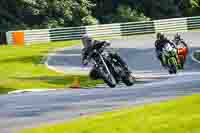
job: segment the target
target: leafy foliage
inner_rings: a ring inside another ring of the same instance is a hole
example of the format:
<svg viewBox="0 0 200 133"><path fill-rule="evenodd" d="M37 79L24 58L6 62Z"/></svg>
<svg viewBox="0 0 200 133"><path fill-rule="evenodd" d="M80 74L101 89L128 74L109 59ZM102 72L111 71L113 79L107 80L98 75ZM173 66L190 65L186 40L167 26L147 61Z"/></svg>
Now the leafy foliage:
<svg viewBox="0 0 200 133"><path fill-rule="evenodd" d="M191 12L195 15L200 15L200 0L191 0L191 7L192 5Z"/></svg>
<svg viewBox="0 0 200 133"><path fill-rule="evenodd" d="M19 27L20 28L50 28L68 26L76 26L92 24L98 23L97 22L95 18L91 16L91 10L95 5L90 2L91 1L85 0L19 0L15 1L11 0L3 0L0 5L0 27L5 27L5 29L15 29Z"/></svg>
<svg viewBox="0 0 200 133"><path fill-rule="evenodd" d="M200 0L1 0L0 5L0 29L3 30L28 29L41 28L50 28L71 26L75 26L88 25L100 23L108 23L119 22L136 21L154 19L158 19L176 17L200 15Z"/></svg>
<svg viewBox="0 0 200 133"><path fill-rule="evenodd" d="M112 20L112 22L125 22L138 21L142 21L149 20L151 19L146 17L146 15L145 17L143 13L139 13L136 9L132 9L128 6L124 6L122 5L118 7L117 12L117 13L113 15Z"/></svg>

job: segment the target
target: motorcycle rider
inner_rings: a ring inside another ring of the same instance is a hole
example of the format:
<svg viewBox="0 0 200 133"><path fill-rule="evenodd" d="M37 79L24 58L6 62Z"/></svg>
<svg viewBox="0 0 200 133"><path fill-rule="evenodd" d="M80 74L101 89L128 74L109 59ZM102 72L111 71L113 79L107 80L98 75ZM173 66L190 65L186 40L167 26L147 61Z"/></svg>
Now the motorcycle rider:
<svg viewBox="0 0 200 133"><path fill-rule="evenodd" d="M96 40L86 34L84 36L83 34L81 41L82 39L83 46L84 48L82 50L82 64L85 66L89 63L90 59L89 54L94 50L96 45L102 45L109 46L112 44L108 41L100 40ZM124 66L124 69L128 71L128 69L127 65L116 52L113 52L109 54ZM95 80L99 78L98 75L98 73L95 67L93 67L89 74L91 78Z"/></svg>
<svg viewBox="0 0 200 133"><path fill-rule="evenodd" d="M175 44L169 40L164 36L164 34L159 32L159 34L158 32L156 36L157 40L155 42L156 53L157 57L160 61L163 67L167 66L166 65L163 60L162 55L163 46L164 47L166 43L168 43L174 48L176 48Z"/></svg>
<svg viewBox="0 0 200 133"><path fill-rule="evenodd" d="M188 47L188 46L185 41L181 38L180 34L176 33L176 35L174 37L173 41L176 45L176 46L180 45L180 41L187 49Z"/></svg>
<svg viewBox="0 0 200 133"><path fill-rule="evenodd" d="M180 34L176 33L176 35L174 37L173 41L176 45L178 53L179 61L180 63L180 56L183 55L184 59L184 63L185 63L188 52L188 46L185 41L181 38ZM185 47L182 47L183 45ZM179 47L180 45L181 47Z"/></svg>

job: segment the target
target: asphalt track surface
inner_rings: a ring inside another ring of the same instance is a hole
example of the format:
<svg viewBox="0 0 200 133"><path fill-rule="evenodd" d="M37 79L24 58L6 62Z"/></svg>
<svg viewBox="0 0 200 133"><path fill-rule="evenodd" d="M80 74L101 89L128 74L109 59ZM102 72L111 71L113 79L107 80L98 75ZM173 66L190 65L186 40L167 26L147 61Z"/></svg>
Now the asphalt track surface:
<svg viewBox="0 0 200 133"><path fill-rule="evenodd" d="M62 91L57 91L34 93L30 93L6 95L0 96L0 133L10 133L25 128L35 127L45 123L54 123L72 119L81 116L94 114L99 112L110 111L118 108L143 104L147 103L158 102L174 98L180 96L190 95L196 93L200 93L200 64L193 61L190 55L189 56L184 71L179 71L178 75L170 76L167 71L161 67L155 56L154 49L154 35L146 35L142 36L133 37L121 40L112 40L112 46L118 50L121 56L125 59L132 70L137 77L149 77L153 79L156 76L161 78L156 80L151 80L143 84L136 84L132 87L128 87L121 85L113 89L106 87L91 89L68 90ZM70 49L61 50L50 56L47 62L51 68L57 69L57 71L68 72L74 70L88 71L88 68L81 68L80 59L80 47L75 47ZM190 54L200 47L200 33L195 32L193 33L186 33L182 34L183 38L187 41L190 46Z"/></svg>

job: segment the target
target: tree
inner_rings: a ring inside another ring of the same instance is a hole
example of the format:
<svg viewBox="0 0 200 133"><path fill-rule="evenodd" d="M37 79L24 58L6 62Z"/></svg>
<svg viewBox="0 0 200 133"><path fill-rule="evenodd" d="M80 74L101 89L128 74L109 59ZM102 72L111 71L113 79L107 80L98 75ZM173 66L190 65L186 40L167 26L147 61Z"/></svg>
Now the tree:
<svg viewBox="0 0 200 133"><path fill-rule="evenodd" d="M91 24L91 22L95 23L95 19L95 18L91 16L91 8L95 6L90 2L87 0L43 0L35 0L34 4L32 7L33 14L38 16L42 21L43 26L45 26L49 28L59 27L68 26L77 26ZM93 19L94 21L87 21L86 22L87 18Z"/></svg>
<svg viewBox="0 0 200 133"><path fill-rule="evenodd" d="M193 15L200 15L200 0L193 0L189 1L191 2L191 11Z"/></svg>
<svg viewBox="0 0 200 133"><path fill-rule="evenodd" d="M117 13L113 15L112 20L112 22L126 22L141 21L149 20L151 19L145 16L144 15L144 14L139 12L135 9L131 9L130 7L125 5L122 5L118 7L117 12Z"/></svg>
<svg viewBox="0 0 200 133"><path fill-rule="evenodd" d="M177 5L176 4L175 0L144 0L140 1L142 2L144 10L145 15L152 17L154 19L168 18L175 17L180 17L181 15L181 13Z"/></svg>
<svg viewBox="0 0 200 133"><path fill-rule="evenodd" d="M95 5L90 2L91 1L85 0L15 0L17 1L9 0L2 0L0 6L0 27L6 27L4 28L8 29L27 28L50 28L68 26L76 26L92 24L96 24L97 20L91 15L91 10Z"/></svg>
<svg viewBox="0 0 200 133"><path fill-rule="evenodd" d="M0 29L12 30L19 29L49 28L72 26L90 25L92 24L103 23L123 22L132 21L136 21L153 19L157 19L188 16L200 15L200 0L1 0L0 5Z"/></svg>

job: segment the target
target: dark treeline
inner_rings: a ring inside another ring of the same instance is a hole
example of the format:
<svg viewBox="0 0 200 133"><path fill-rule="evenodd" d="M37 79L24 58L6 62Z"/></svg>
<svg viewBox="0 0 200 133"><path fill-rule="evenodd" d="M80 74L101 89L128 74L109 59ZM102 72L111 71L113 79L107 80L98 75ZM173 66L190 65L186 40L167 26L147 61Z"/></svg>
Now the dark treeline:
<svg viewBox="0 0 200 133"><path fill-rule="evenodd" d="M48 28L85 25L98 24L133 21L150 20L167 18L178 17L183 17L200 15L200 0L0 0L0 30L8 30L25 29Z"/></svg>

